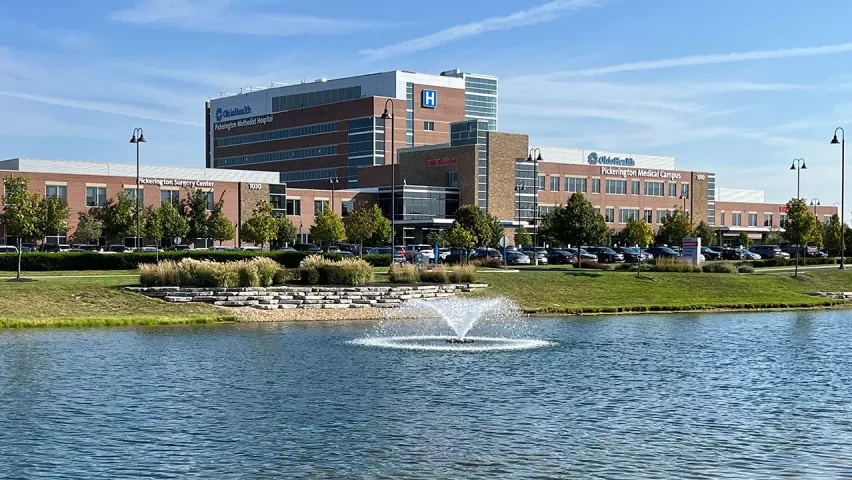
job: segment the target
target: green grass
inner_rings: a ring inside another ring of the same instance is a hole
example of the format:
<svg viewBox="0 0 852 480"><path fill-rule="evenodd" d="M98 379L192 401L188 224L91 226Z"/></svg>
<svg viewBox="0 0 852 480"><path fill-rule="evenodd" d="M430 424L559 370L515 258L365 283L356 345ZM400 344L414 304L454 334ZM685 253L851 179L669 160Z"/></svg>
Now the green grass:
<svg viewBox="0 0 852 480"><path fill-rule="evenodd" d="M235 318L226 311L204 304L173 304L125 291L122 286L136 284L137 279L130 277L95 277L77 278L62 276L53 278L42 278L29 282L14 282L4 279L0 280L0 328L35 327L147 325L208 323L234 320Z"/></svg>
<svg viewBox="0 0 852 480"><path fill-rule="evenodd" d="M130 276L134 275L138 276L138 271L134 269L132 270L85 270L81 271L77 270L61 271L26 271L22 272L22 277L29 278L33 277L54 276L83 276L87 277L98 276ZM15 271L0 271L0 279L5 278L13 278L17 275Z"/></svg>
<svg viewBox="0 0 852 480"><path fill-rule="evenodd" d="M852 271L814 271L801 273L797 280L788 275L774 275L646 272L638 279L635 273L623 272L579 271L568 268L562 271L522 271L515 274L491 275L481 279L491 286L473 294L479 296L505 296L517 301L528 313L606 313L660 311L685 311L711 309L745 309L800 308L835 305L843 302L811 296L807 292L852 290Z"/></svg>

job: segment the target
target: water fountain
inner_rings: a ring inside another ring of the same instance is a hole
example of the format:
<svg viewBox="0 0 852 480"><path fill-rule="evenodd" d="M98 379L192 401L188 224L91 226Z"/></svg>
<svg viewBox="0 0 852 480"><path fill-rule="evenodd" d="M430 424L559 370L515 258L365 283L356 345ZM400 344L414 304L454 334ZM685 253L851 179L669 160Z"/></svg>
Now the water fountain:
<svg viewBox="0 0 852 480"><path fill-rule="evenodd" d="M516 303L504 298L486 299L455 298L428 300L408 300L398 309L391 311L379 325L374 335L351 341L357 345L401 349L443 351L482 351L531 349L552 346L556 343L537 339L523 338L529 330L529 326ZM468 336L469 331L478 325L477 330L487 332L487 336Z"/></svg>

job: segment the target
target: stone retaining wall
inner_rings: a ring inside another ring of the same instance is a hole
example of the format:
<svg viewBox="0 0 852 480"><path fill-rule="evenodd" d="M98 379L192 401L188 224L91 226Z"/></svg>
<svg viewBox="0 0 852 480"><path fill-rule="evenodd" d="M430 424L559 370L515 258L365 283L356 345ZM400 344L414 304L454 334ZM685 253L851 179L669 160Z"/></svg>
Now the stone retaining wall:
<svg viewBox="0 0 852 480"><path fill-rule="evenodd" d="M286 286L246 288L201 288L179 287L127 287L128 290L152 297L175 303L200 302L226 307L251 307L263 310L290 309L337 309L375 307L380 308L390 308L399 307L404 300L450 297L459 292L468 292L488 286L484 284L451 284L446 285L394 286L335 287L327 286L298 287Z"/></svg>
<svg viewBox="0 0 852 480"><path fill-rule="evenodd" d="M852 299L852 292L816 292L812 295L828 298L832 298L839 299L848 300Z"/></svg>

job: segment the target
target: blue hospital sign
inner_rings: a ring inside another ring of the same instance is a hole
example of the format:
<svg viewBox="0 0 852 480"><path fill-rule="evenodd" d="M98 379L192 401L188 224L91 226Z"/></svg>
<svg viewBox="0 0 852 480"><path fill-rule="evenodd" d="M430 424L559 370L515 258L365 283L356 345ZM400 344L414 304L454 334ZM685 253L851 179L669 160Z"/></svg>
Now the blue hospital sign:
<svg viewBox="0 0 852 480"><path fill-rule="evenodd" d="M424 89L422 92L422 108L428 108L433 109L437 107L437 91L435 90Z"/></svg>

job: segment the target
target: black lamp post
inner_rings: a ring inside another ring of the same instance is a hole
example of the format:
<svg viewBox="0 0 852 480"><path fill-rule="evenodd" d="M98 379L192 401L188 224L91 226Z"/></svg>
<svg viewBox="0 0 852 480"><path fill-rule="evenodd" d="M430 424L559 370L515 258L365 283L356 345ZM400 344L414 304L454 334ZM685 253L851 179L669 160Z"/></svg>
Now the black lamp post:
<svg viewBox="0 0 852 480"><path fill-rule="evenodd" d="M845 245L845 211L844 207L845 197L845 130L841 127L837 127L834 134L831 144L841 144L841 209L841 248L840 269L844 269ZM841 141L838 143L837 131L841 131Z"/></svg>
<svg viewBox="0 0 852 480"><path fill-rule="evenodd" d="M538 193L539 189L537 169L538 167L538 162L542 161L540 149L536 147L531 149L527 161L529 162L533 162L534 168L534 216L533 225L534 229L533 238L534 244L533 249L535 261L535 265L538 265L537 250L538 242L537 244L538 226Z"/></svg>
<svg viewBox="0 0 852 480"><path fill-rule="evenodd" d="M139 194L140 190L139 186L140 182L140 143L146 142L142 128L134 128L131 140L130 138L130 143L136 145L136 177L135 200L135 212L137 228L135 238L135 244L136 250L138 253L140 247L139 242L141 235L140 208L139 199Z"/></svg>
<svg viewBox="0 0 852 480"><path fill-rule="evenodd" d="M516 231L520 228L521 224L520 221L521 199L520 193L525 191L525 187L522 182L516 182L515 190L517 193L517 206L518 206L516 215L517 223ZM517 245L516 246L517 249Z"/></svg>
<svg viewBox="0 0 852 480"><path fill-rule="evenodd" d="M392 257L395 252L395 216L396 218L395 206L395 140L394 136L395 132L395 105L392 99L388 99L386 102L384 111L381 117L385 122L385 126L387 118L391 120L391 175L392 179L391 206L392 240L391 238ZM388 111L388 104L390 104L390 112Z"/></svg>
<svg viewBox="0 0 852 480"><path fill-rule="evenodd" d="M329 182L331 186L331 208L332 212L334 212L335 200L335 188L338 183L339 185L339 180L336 176L334 177L329 179Z"/></svg>
<svg viewBox="0 0 852 480"><path fill-rule="evenodd" d="M814 207L813 210L814 215L816 216L817 212L817 208L816 207L821 205L820 200L819 198L811 198L810 201L810 205Z"/></svg>
<svg viewBox="0 0 852 480"><path fill-rule="evenodd" d="M797 170L797 198L801 198L800 191L800 173L802 169L807 169L804 158L795 158L789 170Z"/></svg>

